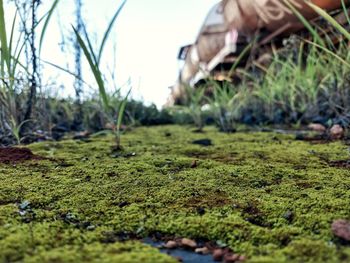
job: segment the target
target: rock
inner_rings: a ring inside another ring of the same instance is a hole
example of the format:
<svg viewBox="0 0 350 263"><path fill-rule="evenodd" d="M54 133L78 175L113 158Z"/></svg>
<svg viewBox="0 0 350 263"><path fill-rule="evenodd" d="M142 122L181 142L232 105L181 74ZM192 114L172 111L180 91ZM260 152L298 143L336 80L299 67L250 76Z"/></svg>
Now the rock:
<svg viewBox="0 0 350 263"><path fill-rule="evenodd" d="M213 260L216 261L221 261L223 258L225 253L224 249L219 249L221 248L217 249L214 250L212 256L213 254Z"/></svg>
<svg viewBox="0 0 350 263"><path fill-rule="evenodd" d="M120 208L122 208L129 205L131 203L124 201L123 201L119 203L118 206Z"/></svg>
<svg viewBox="0 0 350 263"><path fill-rule="evenodd" d="M242 255L240 255L238 259L238 262L242 262L246 261L246 256Z"/></svg>
<svg viewBox="0 0 350 263"><path fill-rule="evenodd" d="M334 235L347 241L350 241L350 222L347 221L342 219L338 219L333 222L331 228Z"/></svg>
<svg viewBox="0 0 350 263"><path fill-rule="evenodd" d="M88 138L90 135L91 134L87 131L80 131L82 132L78 132L74 134L73 139L76 140L80 140Z"/></svg>
<svg viewBox="0 0 350 263"><path fill-rule="evenodd" d="M308 125L308 129L313 130L311 131L321 132L322 132L322 133L326 131L326 127L324 125L317 123L312 123Z"/></svg>
<svg viewBox="0 0 350 263"><path fill-rule="evenodd" d="M228 253L224 255L223 260L226 263L233 263L239 260L240 256L241 255L230 253Z"/></svg>
<svg viewBox="0 0 350 263"><path fill-rule="evenodd" d="M343 138L345 133L344 128L338 124L335 125L334 124L330 130L330 135L331 139L336 140Z"/></svg>
<svg viewBox="0 0 350 263"><path fill-rule="evenodd" d="M295 140L304 140L305 139L305 135L301 133L297 133L295 137Z"/></svg>
<svg viewBox="0 0 350 263"><path fill-rule="evenodd" d="M179 256L175 256L174 258L179 262L183 262L183 259Z"/></svg>
<svg viewBox="0 0 350 263"><path fill-rule="evenodd" d="M195 253L206 255L210 253L210 250L206 247L200 247L202 248L197 248L195 249Z"/></svg>
<svg viewBox="0 0 350 263"><path fill-rule="evenodd" d="M201 207L198 207L196 210L199 215L204 215L206 211L205 208Z"/></svg>
<svg viewBox="0 0 350 263"><path fill-rule="evenodd" d="M114 130L115 128L115 124L111 123L106 123L104 128L110 130Z"/></svg>
<svg viewBox="0 0 350 263"><path fill-rule="evenodd" d="M89 175L85 177L85 181L88 182L92 181L91 180L91 175L90 177Z"/></svg>
<svg viewBox="0 0 350 263"><path fill-rule="evenodd" d="M168 249L172 249L177 248L178 245L176 241L170 240L163 246Z"/></svg>
<svg viewBox="0 0 350 263"><path fill-rule="evenodd" d="M195 144L203 146L210 146L212 145L212 141L209 139L199 139L201 140L196 140L192 141L192 144Z"/></svg>
<svg viewBox="0 0 350 263"><path fill-rule="evenodd" d="M286 211L283 215L283 218L287 220L288 222L292 222L294 218L294 213L291 211L290 210Z"/></svg>
<svg viewBox="0 0 350 263"><path fill-rule="evenodd" d="M195 160L193 160L190 167L192 168L196 168L197 166L197 161Z"/></svg>
<svg viewBox="0 0 350 263"><path fill-rule="evenodd" d="M181 245L185 247L193 248L193 249L197 247L197 243L193 240L185 238L182 238L181 241Z"/></svg>

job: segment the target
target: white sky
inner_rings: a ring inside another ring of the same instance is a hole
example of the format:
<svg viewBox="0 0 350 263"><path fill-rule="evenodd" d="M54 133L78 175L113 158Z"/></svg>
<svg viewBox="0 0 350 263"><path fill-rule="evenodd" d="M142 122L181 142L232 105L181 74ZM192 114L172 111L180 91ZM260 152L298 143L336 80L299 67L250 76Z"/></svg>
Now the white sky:
<svg viewBox="0 0 350 263"><path fill-rule="evenodd" d="M108 65L112 69L115 62L117 85L121 85L131 78L134 98L141 99L148 103L153 102L159 107L164 104L169 93L168 87L174 84L179 70L179 64L176 58L179 48L183 45L192 43L195 39L202 23L209 10L219 0L128 0L116 23L112 36L110 34L109 45L105 47L103 65ZM73 36L71 26L74 22L73 14L75 9L74 0L61 0L59 6L46 34L45 43L42 53L42 59L49 61L74 71L73 56L70 50L61 51L59 44L62 40L61 32L69 36ZM83 11L83 17L87 23L87 28L90 35L96 37L98 45L105 30L111 18L120 4L122 0L83 0L84 4ZM44 82L51 78L56 79L58 85L63 84L65 90L57 90L57 86L51 92L61 94L74 94L72 77L53 69L50 65L43 68ZM88 66L84 63L84 80L96 86L94 80L88 70ZM50 5L44 6L54 1L45 0L42 10L46 10ZM59 23L57 17L62 17ZM115 52L112 44L116 46Z"/></svg>

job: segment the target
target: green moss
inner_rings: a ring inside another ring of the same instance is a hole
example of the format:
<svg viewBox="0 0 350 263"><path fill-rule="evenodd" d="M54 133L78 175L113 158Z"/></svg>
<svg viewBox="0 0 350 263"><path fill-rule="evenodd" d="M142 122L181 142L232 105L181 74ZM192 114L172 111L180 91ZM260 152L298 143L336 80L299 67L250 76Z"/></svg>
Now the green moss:
<svg viewBox="0 0 350 263"><path fill-rule="evenodd" d="M112 156L110 148L112 139L108 137L97 137L88 142L77 141L47 142L29 145L35 153L52 159L13 165L0 164L0 262L24 261L29 262L171 262L173 259L139 242L120 242L121 236L128 234L147 236L155 232L190 238L200 238L227 243L234 251L247 255L250 262L350 262L350 249L340 243L331 233L330 225L334 219L343 218L350 219L349 187L350 183L350 170L328 166L327 160L338 160L350 158L347 147L339 142L324 144L313 144L294 140L292 135L252 132L229 134L218 133L214 128L207 128L203 134L193 133L187 127L167 126L153 128L138 128L122 137L126 153L136 153L118 157ZM206 138L213 140L213 146L207 147L192 144L191 140ZM18 205L26 200L31 204L20 211ZM197 159L197 167L191 169L191 162Z"/></svg>

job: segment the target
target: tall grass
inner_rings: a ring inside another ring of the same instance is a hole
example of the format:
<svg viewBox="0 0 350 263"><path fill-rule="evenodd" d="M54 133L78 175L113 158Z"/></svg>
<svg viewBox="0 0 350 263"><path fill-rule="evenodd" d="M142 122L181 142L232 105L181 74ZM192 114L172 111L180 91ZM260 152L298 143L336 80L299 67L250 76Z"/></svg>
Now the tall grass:
<svg viewBox="0 0 350 263"><path fill-rule="evenodd" d="M236 129L235 125L241 113L242 107L245 103L246 95L246 89L241 86L235 86L230 83L225 81L221 83L211 80L207 83L212 87L213 93L212 97L208 98L210 110L215 121L220 130L227 133L234 132Z"/></svg>
<svg viewBox="0 0 350 263"><path fill-rule="evenodd" d="M0 120L0 128L4 131L10 130L18 143L20 142L19 135L20 128L26 123L30 121L21 116L21 109L22 103L25 99L25 94L24 90L18 91L19 82L23 82L23 88L28 84L24 82L28 79L29 74L28 69L29 65L20 62L24 55L23 53L26 45L28 45L29 37L24 34L23 30L16 34L16 29L18 25L17 15L19 11L18 9L12 19L9 35L7 29L6 21L10 21L6 17L3 0L0 0L0 73L0 78L1 82L0 87L0 109L3 113ZM55 0L49 10L39 21L33 30L37 30L37 28L42 22L44 25L39 38L41 38L39 48L41 49L46 30L52 15L59 1L60 0Z"/></svg>
<svg viewBox="0 0 350 263"><path fill-rule="evenodd" d="M213 88L213 96L209 99L212 111L212 116L216 119L222 131L232 131L235 124L234 120L254 119L257 123L280 123L289 124L293 123L300 124L316 121L325 124L339 123L347 127L350 123L350 51L349 46L350 34L348 30L349 26L340 25L337 21L326 12L311 3L308 4L335 29L327 33L324 29L316 27L307 20L290 4L288 0L283 0L287 4L310 32L311 39L302 39L298 37L291 38L291 45L273 52L272 63L267 67L260 67L264 74L258 77L250 71L242 71L244 76L243 84L239 87L229 83L222 85L212 80L208 81ZM342 1L345 14L350 26L349 14L344 1ZM331 41L336 38L341 39L337 45ZM250 118L246 118L246 113L251 114ZM334 35L334 31L339 33Z"/></svg>
<svg viewBox="0 0 350 263"><path fill-rule="evenodd" d="M99 93L104 111L111 124L112 131L115 136L115 149L120 150L122 149L120 140L122 119L123 119L125 109L126 105L131 89L127 93L123 99L119 101L119 104L116 109L111 103L112 99L107 89L103 74L100 67L100 64L104 48L111 31L116 20L126 3L126 0L120 5L110 22L103 36L103 38L97 53L93 47L89 36L84 27L84 35L85 41L77 30L73 26L73 30L80 46L89 64L91 70L93 74L99 90Z"/></svg>
<svg viewBox="0 0 350 263"><path fill-rule="evenodd" d="M182 112L191 116L192 120L194 123L196 127L198 132L202 132L204 125L204 120L202 106L205 102L206 99L205 94L205 89L206 88L202 87L193 88L188 85L185 85L186 98L186 102L181 106L177 107L173 107L173 109L182 111Z"/></svg>

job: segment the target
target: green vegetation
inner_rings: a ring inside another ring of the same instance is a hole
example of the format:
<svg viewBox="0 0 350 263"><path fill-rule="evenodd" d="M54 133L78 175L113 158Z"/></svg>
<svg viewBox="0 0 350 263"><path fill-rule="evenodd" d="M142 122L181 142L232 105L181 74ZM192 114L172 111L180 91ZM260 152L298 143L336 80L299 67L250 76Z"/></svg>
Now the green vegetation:
<svg viewBox="0 0 350 263"><path fill-rule="evenodd" d="M0 262L22 261L27 262L102 262L135 262L142 257L147 262L172 262L168 256L161 256L155 250L140 244L139 241L120 243L122 239L136 235L142 237L158 232L167 235L217 241L228 244L234 251L248 256L248 262L348 262L350 258L350 249L331 234L330 226L332 221L339 218L350 219L347 186L350 182L348 169L332 167L331 161L349 159L349 153L346 146L338 142L327 144L312 144L295 140L292 135L243 131L232 134L220 134L213 128L205 128L205 134L194 133L185 127L166 126L155 128L138 128L126 134L124 140L130 152L134 152L136 156L114 158L109 155L110 137L95 137L90 142L78 141L48 142L29 145L35 153L51 159L12 165L0 164ZM204 136L213 141L213 146L207 147L191 144L192 140L200 139ZM190 168L192 160L197 160L197 168ZM175 137L178 144L172 144Z"/></svg>
<svg viewBox="0 0 350 263"><path fill-rule="evenodd" d="M176 260L143 243L141 238L158 235L214 241L229 246L234 252L247 256L249 262L350 262L350 249L348 244L333 235L330 226L334 219L350 219L349 188L349 168L338 166L336 161L349 162L349 148L340 141L315 144L295 140L295 135L255 132L242 127L240 123L266 125L274 124L299 125L315 122L329 126L337 124L349 129L350 121L350 50L345 39L349 39L348 31L321 10L314 7L340 34L332 31L325 35L304 20L305 26L312 32L313 40L293 37L289 38L286 48L272 53L272 62L267 66L256 63L253 70L239 68L241 60L252 47L247 47L231 70L242 76L240 85L209 80L206 86L193 90L188 89L188 103L178 111L162 110L129 99L130 90L123 96L120 88L113 92L100 66L103 50L113 26L125 3L122 3L109 24L97 52L83 25L83 32L73 27L78 43L88 62L99 92L77 103L74 99L36 93L34 66L23 61L23 51L27 44L35 51L34 42L30 42L38 24L43 23L38 50L45 44L44 36L59 0L55 0L46 14L40 19L34 19L30 37L23 32L15 33L18 23L15 15L9 35L6 30L3 0L0 0L0 146L43 141L27 146L44 159L13 163L0 163L0 262L176 262ZM74 122L77 111L81 111L83 129L94 134L90 136L76 136L82 140L57 141L72 131L79 131ZM194 124L202 133L193 132L186 126L135 127L171 123ZM123 152L110 152L110 141L114 138L116 150L121 150L120 139L123 122L128 130L123 139ZM211 143L206 147L191 142L202 139ZM60 66L56 66L80 81L79 77ZM24 107L33 109L29 116L20 110ZM206 124L215 123L223 133ZM204 112L202 106L205 102L209 104ZM30 123L30 130L22 129ZM32 12L35 18L35 7L33 3ZM333 42L334 36L340 38Z"/></svg>
<svg viewBox="0 0 350 263"><path fill-rule="evenodd" d="M207 96L205 96L205 88L201 87L194 89L190 86L186 85L185 87L186 93L186 100L185 105L173 107L173 110L181 112L190 116L194 124L199 132L202 131L205 124L204 115L202 107L203 103L207 100Z"/></svg>
<svg viewBox="0 0 350 263"><path fill-rule="evenodd" d="M83 51L86 58L87 59L94 76L99 89L99 94L101 98L102 103L104 112L109 120L111 124L112 132L115 136L115 150L121 150L120 131L121 126L127 100L132 89L130 89L123 100L121 100L118 104L117 110L112 106L111 102L112 98L106 88L104 77L100 69L100 63L103 52L104 47L113 26L113 25L125 4L126 2L125 0L118 9L112 19L103 37L98 54L94 51L89 37L84 27L84 31L86 42L86 44L77 30L73 27L74 32L77 38L79 44Z"/></svg>

